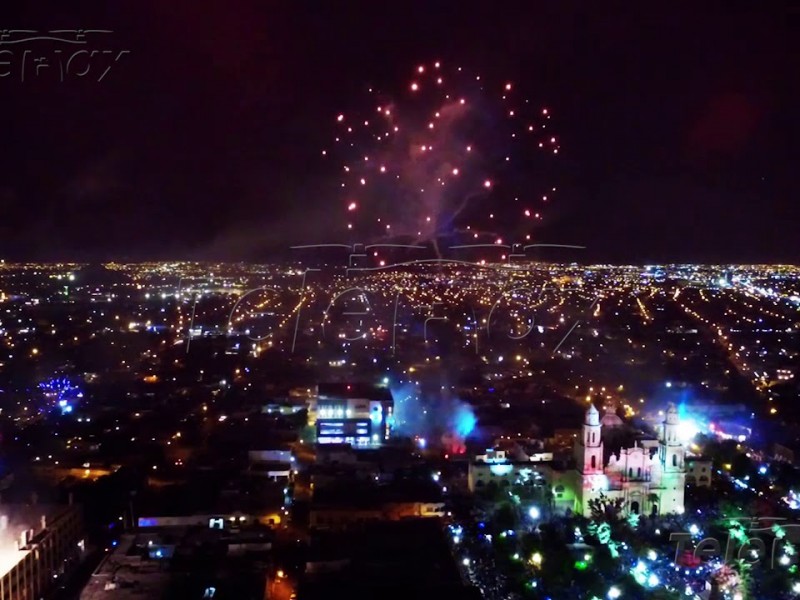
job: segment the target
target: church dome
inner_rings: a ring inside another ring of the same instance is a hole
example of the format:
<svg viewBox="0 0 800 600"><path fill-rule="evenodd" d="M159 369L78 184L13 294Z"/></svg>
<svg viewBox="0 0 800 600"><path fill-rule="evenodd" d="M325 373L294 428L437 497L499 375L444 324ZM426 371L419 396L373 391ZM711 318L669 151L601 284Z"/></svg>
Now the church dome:
<svg viewBox="0 0 800 600"><path fill-rule="evenodd" d="M620 427L624 425L624 423L620 417L615 413L611 411L607 411L603 416L601 422L601 426L611 428L616 427Z"/></svg>

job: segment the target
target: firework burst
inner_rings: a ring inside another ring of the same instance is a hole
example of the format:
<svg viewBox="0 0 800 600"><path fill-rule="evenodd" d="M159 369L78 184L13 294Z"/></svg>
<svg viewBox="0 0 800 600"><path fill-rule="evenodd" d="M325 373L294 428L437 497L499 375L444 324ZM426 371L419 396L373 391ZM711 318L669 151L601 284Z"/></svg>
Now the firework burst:
<svg viewBox="0 0 800 600"><path fill-rule="evenodd" d="M335 132L331 147L322 150L324 158L341 161L338 202L344 215L342 227L364 239L391 238L420 242L455 236L461 240L502 242L505 235L530 240L533 229L542 221L545 207L552 199L556 188L547 182L548 163L560 150L558 137L551 128L551 110L525 97L518 84L507 80L494 81L458 68L447 70L440 62L418 65L398 89L386 92L370 87L362 110L336 113L332 119Z"/></svg>

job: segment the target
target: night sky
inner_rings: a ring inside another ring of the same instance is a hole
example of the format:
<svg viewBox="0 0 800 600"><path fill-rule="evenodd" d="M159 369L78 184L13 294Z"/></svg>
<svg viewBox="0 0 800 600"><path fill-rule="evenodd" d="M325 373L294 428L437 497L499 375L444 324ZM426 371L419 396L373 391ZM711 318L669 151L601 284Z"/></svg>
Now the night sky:
<svg viewBox="0 0 800 600"><path fill-rule="evenodd" d="M18 63L25 48L44 55L58 47L41 42L12 47L14 64L0 68L0 114L2 149L0 164L0 254L7 259L187 259L264 260L286 245L324 240L334 223L344 223L340 204L332 195L336 178L319 154L329 141L334 115L361 102L364 85L403 81L415 64L437 60L523 82L554 109L562 149L554 179L560 190L536 232L537 241L586 245L585 261L800 262L800 149L800 11L788 2L668 3L655 8L645 3L525 2L303 2L164 0L88 3L80 10L66 9L64 1L0 7L0 22L5 29L110 29L115 33L90 37L92 48L127 52L100 82L90 76L59 82L56 74L21 80Z"/></svg>

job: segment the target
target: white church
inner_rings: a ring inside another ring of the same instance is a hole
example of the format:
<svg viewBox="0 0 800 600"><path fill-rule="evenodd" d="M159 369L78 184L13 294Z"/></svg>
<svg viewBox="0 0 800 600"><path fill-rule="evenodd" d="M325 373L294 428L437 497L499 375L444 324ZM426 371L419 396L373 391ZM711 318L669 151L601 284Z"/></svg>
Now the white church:
<svg viewBox="0 0 800 600"><path fill-rule="evenodd" d="M684 447L679 438L678 431L680 423L675 404L670 404L656 440L646 440L612 454L606 464L604 460L603 426L597 409L592 404L586 413L581 435L574 446L576 466L575 473L575 504L577 509L586 517L591 515L589 502L602 494L607 498L624 500L623 509L624 514L655 515L673 513L683 513L686 473Z"/></svg>

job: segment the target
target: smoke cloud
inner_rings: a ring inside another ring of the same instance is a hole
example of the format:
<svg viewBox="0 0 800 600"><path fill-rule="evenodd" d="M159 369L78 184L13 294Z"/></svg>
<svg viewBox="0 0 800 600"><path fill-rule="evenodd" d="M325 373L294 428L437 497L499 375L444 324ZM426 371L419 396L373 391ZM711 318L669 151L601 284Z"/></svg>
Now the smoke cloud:
<svg viewBox="0 0 800 600"><path fill-rule="evenodd" d="M423 438L429 444L440 444L451 448L463 448L463 443L474 431L477 425L477 419L471 405L460 399L443 392L439 394L424 394L416 385L409 383L391 389L395 403L394 430L402 436Z"/></svg>

